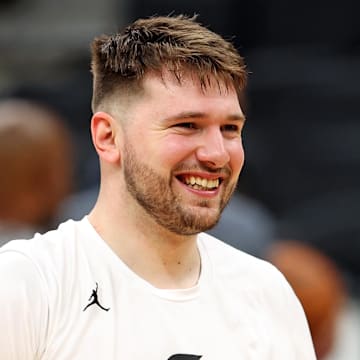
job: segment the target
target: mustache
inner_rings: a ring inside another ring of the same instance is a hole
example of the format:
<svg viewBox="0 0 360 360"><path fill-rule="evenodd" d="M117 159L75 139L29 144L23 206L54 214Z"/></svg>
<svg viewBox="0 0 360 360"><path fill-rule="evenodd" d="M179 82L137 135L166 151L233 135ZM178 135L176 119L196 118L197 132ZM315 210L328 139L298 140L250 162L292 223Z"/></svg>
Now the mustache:
<svg viewBox="0 0 360 360"><path fill-rule="evenodd" d="M205 172L222 175L229 176L233 173L232 172L229 166L224 167L220 168L216 168L208 166L205 165L207 164L180 164L173 169L173 172L193 172L191 171L197 172L195 171Z"/></svg>

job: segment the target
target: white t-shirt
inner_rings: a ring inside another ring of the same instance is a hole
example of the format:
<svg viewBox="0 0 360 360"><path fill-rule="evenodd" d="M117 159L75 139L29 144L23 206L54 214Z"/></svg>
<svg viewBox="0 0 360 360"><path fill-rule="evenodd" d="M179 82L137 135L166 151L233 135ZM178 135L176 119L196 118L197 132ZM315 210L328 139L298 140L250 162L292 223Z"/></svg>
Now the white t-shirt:
<svg viewBox="0 0 360 360"><path fill-rule="evenodd" d="M42 235L38 234L32 239L11 241L0 249L0 316L2 328L0 335L0 359L78 360L100 359L109 360L189 360L193 359L210 360L242 359L247 360L315 360L312 343L303 311L292 290L279 272L270 264L239 251L204 233L198 235L198 245L201 256L202 268L198 284L193 288L182 290L171 290L157 289L137 275L122 262L100 237L86 218L80 221L68 221L60 225L58 229Z"/></svg>

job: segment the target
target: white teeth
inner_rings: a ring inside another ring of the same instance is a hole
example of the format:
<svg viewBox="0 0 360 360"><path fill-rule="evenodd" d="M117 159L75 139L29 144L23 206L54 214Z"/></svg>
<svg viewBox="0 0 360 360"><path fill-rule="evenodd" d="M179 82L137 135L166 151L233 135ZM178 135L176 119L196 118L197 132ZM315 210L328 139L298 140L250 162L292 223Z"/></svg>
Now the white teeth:
<svg viewBox="0 0 360 360"><path fill-rule="evenodd" d="M193 185L191 186L195 189L207 188L208 189L213 189L218 187L220 182L219 179L214 179L212 180L198 177L190 176L184 178L184 182L188 185Z"/></svg>

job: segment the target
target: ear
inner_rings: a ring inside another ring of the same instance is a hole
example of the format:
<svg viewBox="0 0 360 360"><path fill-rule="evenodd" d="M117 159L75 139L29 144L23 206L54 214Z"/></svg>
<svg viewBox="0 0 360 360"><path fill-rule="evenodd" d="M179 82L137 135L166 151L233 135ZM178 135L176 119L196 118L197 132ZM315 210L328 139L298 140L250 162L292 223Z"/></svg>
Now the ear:
<svg viewBox="0 0 360 360"><path fill-rule="evenodd" d="M119 130L119 125L113 117L107 113L103 112L96 112L93 116L91 120L91 128L92 140L95 148L100 158L106 162L111 163L118 163L120 160L120 150L117 145L117 140L116 138L120 129Z"/></svg>

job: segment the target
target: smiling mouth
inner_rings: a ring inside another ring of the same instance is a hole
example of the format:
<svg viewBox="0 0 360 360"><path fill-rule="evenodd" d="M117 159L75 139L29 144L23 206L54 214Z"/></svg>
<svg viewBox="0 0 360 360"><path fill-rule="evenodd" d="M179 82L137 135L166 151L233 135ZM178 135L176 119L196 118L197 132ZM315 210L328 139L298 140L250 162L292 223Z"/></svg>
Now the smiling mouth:
<svg viewBox="0 0 360 360"><path fill-rule="evenodd" d="M221 179L220 178L214 179L208 179L199 177L191 176L179 176L178 179L183 183L189 187L196 190L203 190L208 191L217 189L221 183Z"/></svg>

